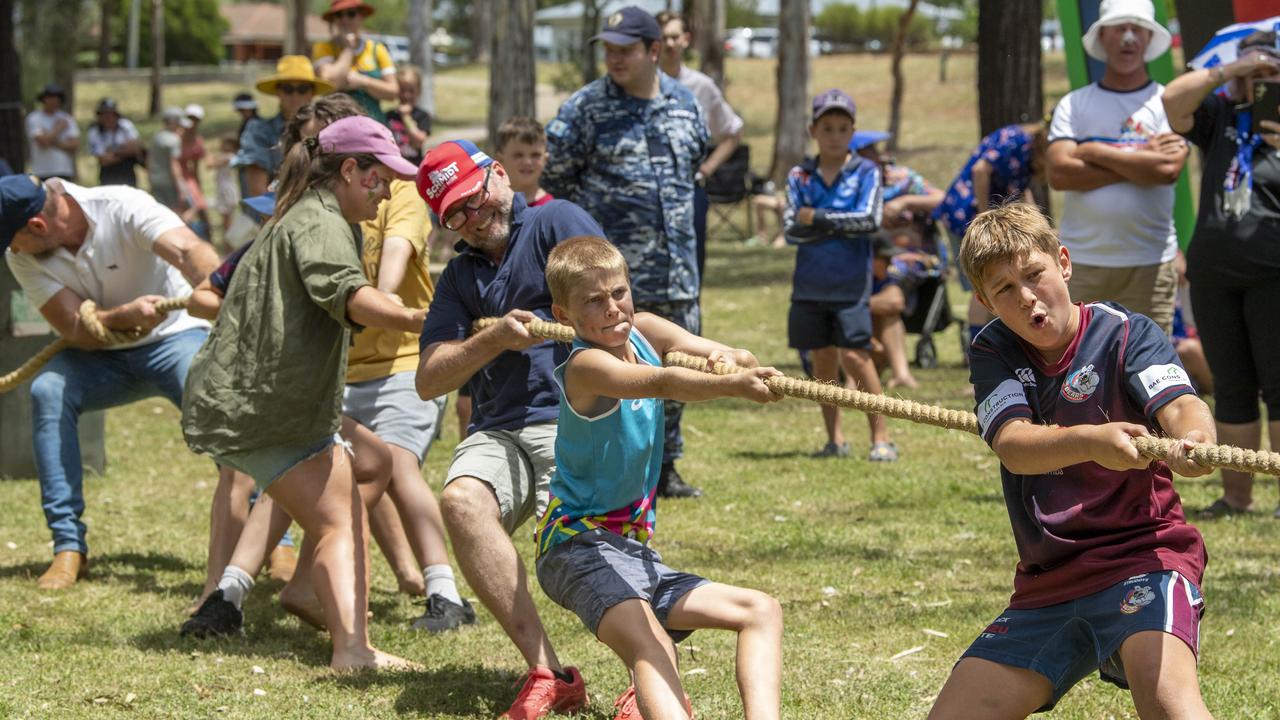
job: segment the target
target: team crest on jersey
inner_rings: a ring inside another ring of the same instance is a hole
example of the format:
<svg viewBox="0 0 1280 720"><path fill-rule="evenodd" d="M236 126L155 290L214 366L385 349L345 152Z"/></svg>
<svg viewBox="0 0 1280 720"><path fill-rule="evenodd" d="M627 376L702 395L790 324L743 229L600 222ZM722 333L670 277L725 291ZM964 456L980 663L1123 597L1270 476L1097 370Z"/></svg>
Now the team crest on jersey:
<svg viewBox="0 0 1280 720"><path fill-rule="evenodd" d="M1134 614L1142 608L1150 604L1156 598L1154 593L1149 585L1144 585L1130 589L1123 600L1120 607L1121 612L1125 614Z"/></svg>
<svg viewBox="0 0 1280 720"><path fill-rule="evenodd" d="M1098 387L1101 378L1094 370L1094 365L1089 364L1072 373L1062 385L1061 395L1068 401L1078 403L1082 402L1088 399Z"/></svg>
<svg viewBox="0 0 1280 720"><path fill-rule="evenodd" d="M1037 385L1034 371L1030 368L1019 368L1015 370L1015 375L1023 385L1035 387Z"/></svg>

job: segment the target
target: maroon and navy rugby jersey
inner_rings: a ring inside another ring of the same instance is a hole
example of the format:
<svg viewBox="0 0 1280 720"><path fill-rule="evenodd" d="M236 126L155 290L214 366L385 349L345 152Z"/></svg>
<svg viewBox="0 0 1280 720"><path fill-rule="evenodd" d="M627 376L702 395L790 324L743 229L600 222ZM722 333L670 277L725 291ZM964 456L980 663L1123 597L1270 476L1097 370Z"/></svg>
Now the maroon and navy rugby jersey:
<svg viewBox="0 0 1280 720"><path fill-rule="evenodd" d="M1019 555L1010 607L1017 608L1043 607L1086 596L1137 574L1175 569L1199 585L1207 558L1200 532L1187 523L1167 465L1159 460L1143 470L1113 471L1091 461L1036 475L1016 475L1001 465L1003 490ZM1060 360L1049 366L1038 351L997 320L986 326L972 342L971 373L981 434L989 444L1003 424L1019 417L1038 424L1070 426L1121 421L1145 425L1154 435L1160 432L1154 413L1176 397L1195 392L1168 339L1152 320L1111 303L1082 304L1080 330Z"/></svg>

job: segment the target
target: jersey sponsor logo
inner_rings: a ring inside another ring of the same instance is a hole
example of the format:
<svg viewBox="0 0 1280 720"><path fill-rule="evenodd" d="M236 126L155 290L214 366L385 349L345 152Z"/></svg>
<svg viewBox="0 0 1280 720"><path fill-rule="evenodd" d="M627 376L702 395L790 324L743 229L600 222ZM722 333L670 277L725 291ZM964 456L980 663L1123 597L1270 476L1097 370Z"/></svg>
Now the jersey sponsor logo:
<svg viewBox="0 0 1280 720"><path fill-rule="evenodd" d="M458 174L458 165L456 161L436 170L428 173L428 179L431 183L427 190L428 196L432 199L436 199Z"/></svg>
<svg viewBox="0 0 1280 720"><path fill-rule="evenodd" d="M1098 387L1101 378L1094 370L1094 364L1089 364L1072 373L1063 384L1061 392L1063 398L1071 402L1079 403L1088 399Z"/></svg>
<svg viewBox="0 0 1280 720"><path fill-rule="evenodd" d="M1030 368L1019 368L1015 370L1015 375L1021 382L1025 386L1035 387L1037 384L1034 370Z"/></svg>
<svg viewBox="0 0 1280 720"><path fill-rule="evenodd" d="M978 405L976 412L982 432L985 436L990 424L1002 411L1012 406L1026 403L1026 397L1021 383L1014 379L1006 379Z"/></svg>
<svg viewBox="0 0 1280 720"><path fill-rule="evenodd" d="M1139 378L1150 400L1171 387L1184 386L1189 386L1190 382L1183 368L1176 364L1152 365L1139 373Z"/></svg>
<svg viewBox="0 0 1280 720"><path fill-rule="evenodd" d="M1142 608L1152 603L1156 596L1149 585L1144 585L1130 589L1121 603L1120 610L1123 614L1133 614L1137 612Z"/></svg>

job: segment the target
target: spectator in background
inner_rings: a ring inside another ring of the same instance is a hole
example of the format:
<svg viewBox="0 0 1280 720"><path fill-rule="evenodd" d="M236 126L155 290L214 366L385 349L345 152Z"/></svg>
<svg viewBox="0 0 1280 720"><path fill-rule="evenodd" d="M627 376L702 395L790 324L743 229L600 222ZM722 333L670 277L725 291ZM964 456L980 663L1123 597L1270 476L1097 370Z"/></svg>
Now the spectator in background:
<svg viewBox="0 0 1280 720"><path fill-rule="evenodd" d="M507 120L500 126L496 135L496 147L495 158L509 173L511 186L514 191L523 193L529 206L534 207L544 205L555 198L539 186L546 163L546 136L543 126L533 118L518 116Z"/></svg>
<svg viewBox="0 0 1280 720"><path fill-rule="evenodd" d="M405 158L416 165L420 164L424 154L426 142L431 132L431 116L424 110L417 106L422 90L422 72L415 66L407 65L400 68L396 74L399 105L386 113L387 122Z"/></svg>
<svg viewBox="0 0 1280 720"><path fill-rule="evenodd" d="M140 136L132 121L120 116L117 102L110 97L101 99L96 108L96 121L88 128L88 142L90 153L100 161L100 185L118 185L137 186L136 167L140 162L143 152Z"/></svg>
<svg viewBox="0 0 1280 720"><path fill-rule="evenodd" d="M1067 94L1056 107L1048 137L1048 183L1065 194L1059 229L1062 243L1072 254L1071 296L1078 301L1111 300L1131 311L1148 316L1167 333L1171 327L1177 280L1174 265L1177 243L1173 216L1174 186L1189 153L1186 141L1172 131L1161 98L1165 88L1150 78L1146 65L1167 51L1172 41L1169 32L1155 21L1152 0L1107 0L1101 7L1101 15L1084 36L1083 45L1090 56L1107 64L1101 80Z"/></svg>
<svg viewBox="0 0 1280 720"><path fill-rule="evenodd" d="M872 264L872 288L869 303L872 319L872 357L878 373L889 368L890 377L886 384L887 389L893 389L900 386L915 389L920 385L911 372L907 357L906 340L906 330L903 316L911 311L906 290L903 286L904 268L894 260L903 252L886 233L882 232L875 235L873 244L875 253Z"/></svg>
<svg viewBox="0 0 1280 720"><path fill-rule="evenodd" d="M26 117L25 129L29 144L30 172L43 180L55 177L74 181L76 176L75 153L79 145L80 134L74 118L62 109L66 99L65 91L58 84L50 84L45 86L37 97L41 106Z"/></svg>
<svg viewBox="0 0 1280 720"><path fill-rule="evenodd" d="M205 114L203 107L192 102L184 110L186 122L183 127L181 152L179 158L182 174L182 182L189 204L187 222L202 239L210 240L210 225L207 211L208 204L202 189L200 173L200 163L206 156L204 142L199 129Z"/></svg>
<svg viewBox="0 0 1280 720"><path fill-rule="evenodd" d="M216 190L214 206L221 218L224 239L228 232L240 200L239 187L232 172L230 164L239 147L238 135L224 135L219 142L219 151L210 158L210 166L215 172L215 186Z"/></svg>
<svg viewBox="0 0 1280 720"><path fill-rule="evenodd" d="M1250 105L1258 88L1267 93L1280 92L1280 56L1275 49L1276 32L1255 32L1240 41L1238 60L1230 64L1186 73L1171 82L1163 98L1171 126L1200 148L1202 173L1198 218L1187 252L1187 274L1203 347L1213 377L1214 411L1219 442L1246 448L1258 448L1263 430L1258 396L1267 408L1267 429L1273 450L1280 448L1280 334L1274 329L1280 305L1280 244L1275 231L1280 222L1280 123L1254 118ZM1223 469L1223 496L1208 507L1208 514L1221 516L1249 510L1253 504L1253 475ZM1227 83L1226 95L1213 91Z"/></svg>
<svg viewBox="0 0 1280 720"><path fill-rule="evenodd" d="M258 104L251 94L247 92L239 92L233 99L233 108L241 118L241 122L235 134L237 141L243 133L246 127L250 121L259 118L258 111Z"/></svg>
<svg viewBox="0 0 1280 720"><path fill-rule="evenodd" d="M361 36L361 27L364 19L374 14L375 8L359 0L332 0L329 8L322 16L329 23L333 37L329 40L316 43L312 51L312 60L318 76L354 98L371 117L384 124L387 119L381 108L381 101L397 100L400 88L396 80L396 68L385 44Z"/></svg>
<svg viewBox="0 0 1280 720"><path fill-rule="evenodd" d="M721 90L709 76L683 64L684 54L691 42L691 34L684 16L670 11L662 11L655 16L662 33L662 42L659 64L663 73L675 79L691 91L702 111L711 143L708 154L698 167L697 182L694 193L694 220L696 240L696 260L700 279L704 275L707 236L706 223L709 205L705 182L735 151L741 142L742 120L727 102Z"/></svg>
<svg viewBox="0 0 1280 720"><path fill-rule="evenodd" d="M187 123L184 111L177 107L168 107L162 113L162 126L153 137L148 148L148 171L151 194L158 202L181 215L190 207L183 185L183 174L180 160L182 149L181 133Z"/></svg>

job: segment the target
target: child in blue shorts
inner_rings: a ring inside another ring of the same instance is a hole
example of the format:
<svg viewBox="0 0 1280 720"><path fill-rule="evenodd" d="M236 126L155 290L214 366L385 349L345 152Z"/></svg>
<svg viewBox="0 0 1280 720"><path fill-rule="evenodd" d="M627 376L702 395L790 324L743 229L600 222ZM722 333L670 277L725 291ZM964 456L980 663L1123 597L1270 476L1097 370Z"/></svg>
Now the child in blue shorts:
<svg viewBox="0 0 1280 720"><path fill-rule="evenodd" d="M835 89L823 92L814 99L809 132L818 144L818 154L793 168L788 175L788 202L783 221L787 241L798 246L788 322L789 346L810 354L814 376L821 381L837 382L841 368L858 389L879 395L883 391L871 353L873 332L870 305L872 249L871 235L880 227L882 207L881 170L875 162L848 150L855 126L855 103L846 93ZM842 431L838 406L823 406L822 411L828 441L816 457L844 457L851 453ZM870 461L895 461L899 455L883 416L869 414L871 444Z"/></svg>
<svg viewBox="0 0 1280 720"><path fill-rule="evenodd" d="M650 544L655 518L654 502L664 443L663 399L694 401L735 396L763 403L778 400L763 381L779 371L758 367L753 355L695 336L657 315L634 312L626 262L617 249L602 238L580 236L563 241L548 255L546 274L556 319L575 328L577 335L569 359L554 371L562 393L549 502L536 528L538 581L549 597L575 614L628 665L633 683L616 703L619 718L689 718L692 712L677 670L674 643L699 628L729 629L738 633L737 678L747 719L779 718L782 611L777 601L763 592L720 584L669 568ZM723 376L662 365L661 357L673 350L732 362L751 370Z"/></svg>
<svg viewBox="0 0 1280 720"><path fill-rule="evenodd" d="M1071 258L1042 214L1031 204L1010 204L978 215L964 235L959 261L983 305L998 317L977 334L971 348L971 373L981 434L1000 458L1003 490L1019 554L1010 606L983 631L957 663L935 704L929 718L1019 718L1052 708L1073 685L1097 670L1103 679L1130 690L1140 718L1210 718L1200 694L1197 675L1198 627L1204 604L1199 589L1207 558L1201 534L1186 521L1171 475L1200 476L1211 471L1186 457L1197 443L1215 441L1215 425L1207 407L1198 397L1166 336L1152 320L1111 303L1072 304L1067 285L1072 273ZM1131 439L1160 431L1179 441L1167 461L1150 461L1137 452Z"/></svg>

